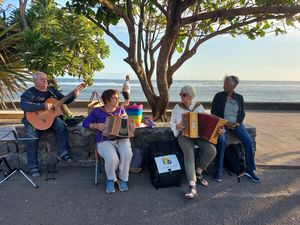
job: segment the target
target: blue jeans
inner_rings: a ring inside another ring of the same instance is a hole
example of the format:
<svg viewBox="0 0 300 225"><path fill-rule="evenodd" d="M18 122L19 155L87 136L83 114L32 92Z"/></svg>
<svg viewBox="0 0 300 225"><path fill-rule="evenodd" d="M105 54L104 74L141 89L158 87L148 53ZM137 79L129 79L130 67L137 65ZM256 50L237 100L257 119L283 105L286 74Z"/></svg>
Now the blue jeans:
<svg viewBox="0 0 300 225"><path fill-rule="evenodd" d="M68 141L68 134L67 129L63 121L58 117L56 117L51 127L51 129L55 131L57 140L59 157L63 157L65 155L69 154L70 148ZM26 142L27 156L27 160L28 168L30 169L37 168L38 166L38 140L30 140ZM25 118L22 122L24 123L26 131L29 137L37 137L39 140L42 131L35 129Z"/></svg>
<svg viewBox="0 0 300 225"><path fill-rule="evenodd" d="M243 124L241 124L238 128L232 129L230 129L230 132L239 139L242 143L244 147L245 151L245 157L247 170L251 171L256 169L255 167L254 156L252 140L249 134ZM216 165L216 169L218 174L221 174L223 169L223 165L225 149L227 145L227 136L228 135L224 134L218 138L218 142L216 148L217 148L217 152L216 161L217 159Z"/></svg>

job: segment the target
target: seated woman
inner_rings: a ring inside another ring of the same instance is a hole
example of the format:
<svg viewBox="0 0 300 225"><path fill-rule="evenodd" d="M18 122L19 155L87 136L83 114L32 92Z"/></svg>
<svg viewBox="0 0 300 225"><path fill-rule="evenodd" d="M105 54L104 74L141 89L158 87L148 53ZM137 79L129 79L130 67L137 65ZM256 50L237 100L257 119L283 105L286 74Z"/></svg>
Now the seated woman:
<svg viewBox="0 0 300 225"><path fill-rule="evenodd" d="M216 153L216 149L214 145L206 141L199 138L191 138L183 136L181 133L185 128L185 127L182 121L182 114L185 112L192 112L205 113L205 110L201 104L192 101L196 94L194 89L189 86L184 86L181 90L179 94L182 102L176 105L173 110L171 116L170 125L175 137L178 137L178 142L184 154L184 161L187 178L189 182L190 188L189 192L184 195L188 198L193 198L197 197L196 180L202 185L207 187L208 183L202 176L202 171L206 169L211 162L215 157ZM195 159L194 148L195 144L199 146L199 152L197 155L195 163Z"/></svg>
<svg viewBox="0 0 300 225"><path fill-rule="evenodd" d="M116 116L127 117L126 112L122 108L118 107L118 103L119 95L117 90L108 89L103 92L101 97L104 103L104 106L100 108L96 108L87 116L83 122L83 127L97 130L96 139L98 147L98 151L100 155L104 159L105 163L105 171L107 176L106 187L106 192L111 193L115 192L115 183L117 183L120 191L127 191L128 189L127 183L129 176L129 168L132 156L132 152L131 145L129 138L117 138L109 139L105 136L102 135L106 125L105 124L106 117L111 115ZM116 169L119 169L119 182L116 173ZM131 126L130 129L134 129Z"/></svg>
<svg viewBox="0 0 300 225"><path fill-rule="evenodd" d="M227 130L231 132L235 136L240 139L245 148L245 152L246 166L247 167L245 175L255 182L260 182L260 178L255 175L253 171L256 169L254 159L253 147L251 138L243 124L242 124L245 117L244 104L244 100L242 95L237 94L234 90L237 86L239 82L239 78L235 76L225 76L224 81L223 91L216 94L213 99L211 113L217 116L228 120ZM226 135L223 135L219 137L217 145L217 164L216 169L215 180L219 182L222 180L222 175L224 156L225 148L227 144Z"/></svg>

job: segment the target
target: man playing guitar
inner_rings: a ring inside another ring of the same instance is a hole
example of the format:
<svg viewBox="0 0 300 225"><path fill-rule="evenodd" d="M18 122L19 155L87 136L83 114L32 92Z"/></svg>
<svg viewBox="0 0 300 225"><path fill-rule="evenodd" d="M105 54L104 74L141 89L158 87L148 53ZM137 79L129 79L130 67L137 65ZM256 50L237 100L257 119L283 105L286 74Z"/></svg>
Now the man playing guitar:
<svg viewBox="0 0 300 225"><path fill-rule="evenodd" d="M27 132L31 137L35 137L39 138L41 131L46 129L37 128L28 116L32 114L36 114L37 119L40 118L38 113L42 112L41 114L45 112L52 112L56 111L53 103L46 103L47 99L54 98L61 101L65 96L53 87L48 87L48 82L47 75L42 72L38 72L32 75L33 79L34 86L26 90L21 96L20 106L23 111L25 116L22 120L22 122L25 126ZM68 135L66 126L60 117L55 115L49 125L50 128L55 131L58 145L59 156L66 162L71 163L73 160L70 154L70 148L67 137ZM27 142L27 161L28 167L32 176L36 177L40 176L40 172L38 166L38 140L31 140ZM70 93L70 97L64 102L67 104L71 103L79 94L81 89L77 87L74 91Z"/></svg>

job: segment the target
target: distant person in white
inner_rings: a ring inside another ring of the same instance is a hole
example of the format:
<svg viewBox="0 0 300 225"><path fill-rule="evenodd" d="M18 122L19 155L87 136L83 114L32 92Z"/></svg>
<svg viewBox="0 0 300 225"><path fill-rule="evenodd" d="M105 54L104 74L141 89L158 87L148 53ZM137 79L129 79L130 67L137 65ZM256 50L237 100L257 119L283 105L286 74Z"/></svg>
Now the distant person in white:
<svg viewBox="0 0 300 225"><path fill-rule="evenodd" d="M126 79L123 85L122 90L122 94L124 98L124 104L122 105L126 106L129 105L130 95L130 82L129 84L130 76L128 75L126 75Z"/></svg>

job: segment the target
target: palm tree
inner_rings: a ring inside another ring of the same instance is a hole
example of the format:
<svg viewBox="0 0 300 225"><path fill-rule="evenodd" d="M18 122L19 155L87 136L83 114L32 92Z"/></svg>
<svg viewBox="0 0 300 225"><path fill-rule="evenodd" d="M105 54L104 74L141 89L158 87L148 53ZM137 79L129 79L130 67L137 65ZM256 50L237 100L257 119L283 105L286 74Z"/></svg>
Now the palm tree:
<svg viewBox="0 0 300 225"><path fill-rule="evenodd" d="M16 48L17 44L21 41L20 36L20 30L17 29L17 24L6 27L4 22L1 20L0 29L0 108L4 109L7 108L6 102L11 102L14 107L16 108L13 102L14 96L25 90L27 86L26 81L30 81L29 73L24 64L20 56L20 54Z"/></svg>

